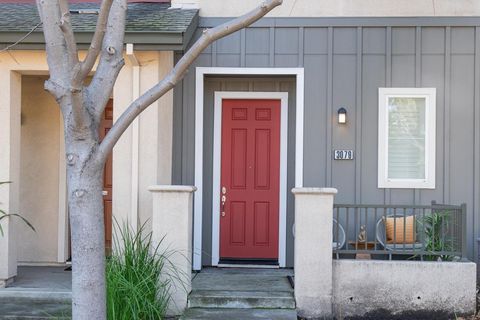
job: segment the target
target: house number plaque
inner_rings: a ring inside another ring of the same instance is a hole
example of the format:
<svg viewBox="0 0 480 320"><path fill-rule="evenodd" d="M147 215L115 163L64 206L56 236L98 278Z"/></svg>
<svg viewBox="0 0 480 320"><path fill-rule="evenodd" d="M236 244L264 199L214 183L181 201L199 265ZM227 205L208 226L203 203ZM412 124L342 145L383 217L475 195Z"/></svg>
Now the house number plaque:
<svg viewBox="0 0 480 320"><path fill-rule="evenodd" d="M353 160L354 158L354 151L352 150L334 150L334 160Z"/></svg>

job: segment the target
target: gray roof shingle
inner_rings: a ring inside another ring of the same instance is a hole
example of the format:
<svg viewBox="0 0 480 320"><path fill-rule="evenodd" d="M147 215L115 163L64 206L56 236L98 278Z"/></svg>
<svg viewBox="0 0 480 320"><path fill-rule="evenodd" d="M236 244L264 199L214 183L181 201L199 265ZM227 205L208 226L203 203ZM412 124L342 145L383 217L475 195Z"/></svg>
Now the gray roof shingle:
<svg viewBox="0 0 480 320"><path fill-rule="evenodd" d="M166 3L130 3L128 6L127 15L126 32L181 33L186 32L188 28L198 14L198 10L168 9L170 5ZM0 32L28 32L40 21L37 10L36 5L32 4L12 4L0 3ZM75 32L94 32L98 15L94 14L72 14L72 24ZM96 3L78 3L69 5L71 9L96 9L100 5ZM42 31L40 26L36 31Z"/></svg>

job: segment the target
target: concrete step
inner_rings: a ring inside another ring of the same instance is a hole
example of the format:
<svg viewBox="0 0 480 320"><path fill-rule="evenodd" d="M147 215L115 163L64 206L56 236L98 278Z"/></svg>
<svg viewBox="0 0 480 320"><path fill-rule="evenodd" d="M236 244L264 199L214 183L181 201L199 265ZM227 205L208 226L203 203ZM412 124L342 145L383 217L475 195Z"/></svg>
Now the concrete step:
<svg viewBox="0 0 480 320"><path fill-rule="evenodd" d="M187 309L185 314L179 320L247 320L253 319L262 320L297 320L296 310L286 309L220 309L198 308Z"/></svg>
<svg viewBox="0 0 480 320"><path fill-rule="evenodd" d="M188 302L189 308L221 308L244 309L264 308L273 309L295 309L295 300L292 292L288 291L278 291L274 292L268 291L247 291L213 290L195 290L190 294Z"/></svg>
<svg viewBox="0 0 480 320"><path fill-rule="evenodd" d="M13 303L17 302L30 303L50 303L71 304L71 290L63 289L51 289L29 288L25 288L9 287L0 289L0 305L6 303Z"/></svg>
<svg viewBox="0 0 480 320"><path fill-rule="evenodd" d="M69 303L39 301L26 301L21 299L13 300L0 299L0 319L19 320L62 320L71 319L71 304Z"/></svg>

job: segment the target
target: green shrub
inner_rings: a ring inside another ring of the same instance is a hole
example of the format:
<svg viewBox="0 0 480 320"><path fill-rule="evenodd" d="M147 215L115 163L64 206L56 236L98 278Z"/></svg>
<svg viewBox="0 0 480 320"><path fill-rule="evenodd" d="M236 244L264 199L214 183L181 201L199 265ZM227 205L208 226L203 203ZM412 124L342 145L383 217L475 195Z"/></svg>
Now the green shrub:
<svg viewBox="0 0 480 320"><path fill-rule="evenodd" d="M443 261L452 261L454 256L444 255L439 255L437 252L454 251L455 247L455 241L449 233L449 231L452 226L450 220L451 214L447 211L442 211L438 212L433 212L417 220L422 229L424 236L424 250L432 254L424 255L424 259L428 261L435 261L439 259Z"/></svg>
<svg viewBox="0 0 480 320"><path fill-rule="evenodd" d="M120 239L114 236L115 246L111 256L107 258L106 269L107 295L107 320L139 320L162 319L165 315L169 299L170 280L159 280L162 273L162 279L167 277L169 264L167 254L159 251L159 245L152 244L152 233L146 233L144 224L136 234L126 226L119 230Z"/></svg>

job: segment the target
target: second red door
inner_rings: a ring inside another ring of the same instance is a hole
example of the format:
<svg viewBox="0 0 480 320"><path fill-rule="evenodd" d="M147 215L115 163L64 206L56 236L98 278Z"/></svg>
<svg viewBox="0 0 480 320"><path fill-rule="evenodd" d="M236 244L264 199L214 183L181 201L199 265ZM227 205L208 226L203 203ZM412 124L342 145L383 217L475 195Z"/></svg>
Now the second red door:
<svg viewBox="0 0 480 320"><path fill-rule="evenodd" d="M231 260L278 260L279 210L280 128L280 100L240 99L225 99L222 103L221 185L220 200L220 258Z"/></svg>

